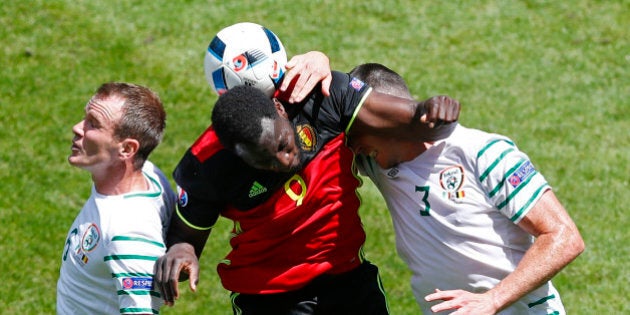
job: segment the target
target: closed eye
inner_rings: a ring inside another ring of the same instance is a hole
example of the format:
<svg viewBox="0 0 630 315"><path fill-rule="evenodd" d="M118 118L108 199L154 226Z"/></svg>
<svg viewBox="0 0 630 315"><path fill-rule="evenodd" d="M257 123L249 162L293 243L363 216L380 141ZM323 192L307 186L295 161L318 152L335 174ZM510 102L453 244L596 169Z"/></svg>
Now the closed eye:
<svg viewBox="0 0 630 315"><path fill-rule="evenodd" d="M280 152L285 151L285 150L288 146L288 142L284 141L282 142L280 142L277 149L277 152Z"/></svg>

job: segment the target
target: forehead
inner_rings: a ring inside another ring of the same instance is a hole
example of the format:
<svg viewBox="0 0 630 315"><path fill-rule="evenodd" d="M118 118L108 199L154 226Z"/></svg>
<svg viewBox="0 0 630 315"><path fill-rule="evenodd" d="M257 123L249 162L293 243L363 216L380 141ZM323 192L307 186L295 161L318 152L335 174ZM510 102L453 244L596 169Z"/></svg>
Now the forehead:
<svg viewBox="0 0 630 315"><path fill-rule="evenodd" d="M273 159L272 149L275 145L276 133L277 129L275 120L270 118L262 118L260 122L262 129L259 139L250 143L236 143L235 148L236 154L242 158L252 166L261 166L270 163Z"/></svg>
<svg viewBox="0 0 630 315"><path fill-rule="evenodd" d="M237 143L235 146L236 154L252 166L259 168L266 168L270 165L276 163L276 153L279 147L285 144L284 142L289 141L288 137L294 129L288 120L279 117L275 119L271 118L262 118L260 122L262 129L261 135L257 141L250 143Z"/></svg>
<svg viewBox="0 0 630 315"><path fill-rule="evenodd" d="M93 97L86 103L85 110L88 115L91 115L99 119L103 119L113 121L120 117L122 108L124 104L124 100L117 98L112 97L106 98L101 98Z"/></svg>

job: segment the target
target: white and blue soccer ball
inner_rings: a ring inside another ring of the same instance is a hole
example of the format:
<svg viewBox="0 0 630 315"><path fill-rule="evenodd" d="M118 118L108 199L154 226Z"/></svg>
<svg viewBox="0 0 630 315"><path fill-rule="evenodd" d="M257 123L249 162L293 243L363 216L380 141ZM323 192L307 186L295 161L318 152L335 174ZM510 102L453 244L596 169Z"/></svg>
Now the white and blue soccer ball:
<svg viewBox="0 0 630 315"><path fill-rule="evenodd" d="M240 85L247 85L255 87L261 90L271 97L284 73L287 60L286 52L280 40L273 32L258 24L243 22L226 27L217 33L208 46L204 62L204 69L206 78L213 91L220 95L224 93L230 88Z"/></svg>

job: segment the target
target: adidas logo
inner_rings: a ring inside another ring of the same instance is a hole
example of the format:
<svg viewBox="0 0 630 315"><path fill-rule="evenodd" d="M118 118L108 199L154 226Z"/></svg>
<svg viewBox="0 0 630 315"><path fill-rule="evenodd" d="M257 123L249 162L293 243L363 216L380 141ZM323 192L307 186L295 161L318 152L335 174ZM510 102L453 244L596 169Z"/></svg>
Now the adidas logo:
<svg viewBox="0 0 630 315"><path fill-rule="evenodd" d="M249 197L252 198L260 194L267 192L267 188L262 185L256 181L255 181L250 189L249 193Z"/></svg>

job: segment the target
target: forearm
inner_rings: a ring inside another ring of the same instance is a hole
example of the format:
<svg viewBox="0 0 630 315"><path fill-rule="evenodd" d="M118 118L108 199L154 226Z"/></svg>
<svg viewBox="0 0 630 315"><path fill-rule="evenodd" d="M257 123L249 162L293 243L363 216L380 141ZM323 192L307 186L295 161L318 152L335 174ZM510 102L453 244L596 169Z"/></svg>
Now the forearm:
<svg viewBox="0 0 630 315"><path fill-rule="evenodd" d="M206 242L210 234L211 230L198 230L190 227L180 219L178 215L173 215L166 240L168 251L177 246L178 249L186 251L190 251L198 258L200 257Z"/></svg>
<svg viewBox="0 0 630 315"><path fill-rule="evenodd" d="M583 251L583 244L581 239L578 234L573 233L569 228L565 228L558 233L552 234L540 235L536 240L532 246L526 253L521 261L513 272L501 281L492 289L486 293L492 296L493 304L497 307L497 311L501 310L512 304L530 292L534 290L553 278L558 272L577 257Z"/></svg>
<svg viewBox="0 0 630 315"><path fill-rule="evenodd" d="M359 134L369 134L420 142L437 140L447 137L452 131L459 116L460 106L458 101L446 96L436 96L421 102L376 92L371 92L358 114L357 119L349 132Z"/></svg>

